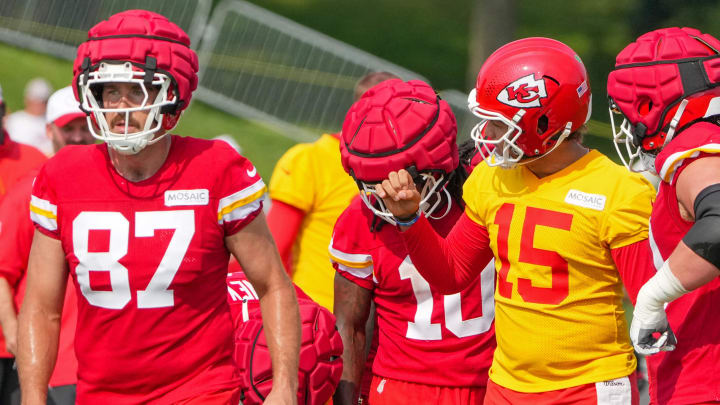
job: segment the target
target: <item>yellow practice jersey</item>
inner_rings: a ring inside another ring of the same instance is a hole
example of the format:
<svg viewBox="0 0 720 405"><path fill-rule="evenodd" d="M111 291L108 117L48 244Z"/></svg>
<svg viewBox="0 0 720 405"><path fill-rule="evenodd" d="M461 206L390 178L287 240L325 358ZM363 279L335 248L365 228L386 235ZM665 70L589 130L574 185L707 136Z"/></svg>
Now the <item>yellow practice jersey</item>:
<svg viewBox="0 0 720 405"><path fill-rule="evenodd" d="M328 249L334 225L339 216L358 192L358 188L353 179L342 168L339 146L339 138L325 133L316 142L295 145L282 156L275 168L269 186L270 198L291 205L306 212L293 248L293 281L307 293L310 297L321 305L331 310L333 306L334 270L329 260Z"/></svg>
<svg viewBox="0 0 720 405"><path fill-rule="evenodd" d="M552 175L539 179L524 166L508 170L479 164L464 186L467 216L488 229L491 247L495 255L497 274L495 302L497 348L490 371L490 378L499 385L520 392L543 392L622 377L631 374L636 366L622 304L623 292L621 281L610 251L647 238L648 221L654 196L654 189L641 175L631 173L596 151L591 151L575 163Z"/></svg>

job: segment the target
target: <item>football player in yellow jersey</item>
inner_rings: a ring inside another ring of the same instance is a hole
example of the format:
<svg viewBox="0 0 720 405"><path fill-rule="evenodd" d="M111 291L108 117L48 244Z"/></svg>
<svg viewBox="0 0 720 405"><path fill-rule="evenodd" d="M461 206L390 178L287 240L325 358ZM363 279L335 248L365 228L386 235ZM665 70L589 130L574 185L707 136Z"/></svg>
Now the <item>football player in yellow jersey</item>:
<svg viewBox="0 0 720 405"><path fill-rule="evenodd" d="M329 260L327 250L336 220L357 193L357 185L341 166L339 134L323 134L316 142L295 145L282 156L276 165L269 184L269 191L272 203L268 218L268 223L283 261L295 284L305 291L313 300L332 311L333 301L333 283L335 272ZM355 101L367 90L382 81L398 77L388 72L373 72L361 78L355 87Z"/></svg>
<svg viewBox="0 0 720 405"><path fill-rule="evenodd" d="M497 273L496 299L496 347L484 404L637 404L639 400L635 375L636 364L622 306L623 290L618 270L647 263L647 222L654 194L652 186L640 175L630 175L599 152L583 147L582 134L590 113L590 91L585 67L572 49L557 41L545 38L526 38L507 44L491 55L479 72L476 88L470 94L469 107L481 120L471 134L487 163L478 165L464 185L465 212L445 240L438 236L418 210L419 194L407 170L392 173L375 188L401 227L412 261L426 280L445 294L461 290L481 271L488 258L495 256Z"/></svg>

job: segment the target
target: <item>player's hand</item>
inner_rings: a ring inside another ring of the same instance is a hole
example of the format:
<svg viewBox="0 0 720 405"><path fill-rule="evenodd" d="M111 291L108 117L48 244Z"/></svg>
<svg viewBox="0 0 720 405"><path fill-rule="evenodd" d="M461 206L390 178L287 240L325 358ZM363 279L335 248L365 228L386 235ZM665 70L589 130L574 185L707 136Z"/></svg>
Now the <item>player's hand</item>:
<svg viewBox="0 0 720 405"><path fill-rule="evenodd" d="M381 198L389 211L397 218L406 218L411 216L418 211L421 199L420 195L410 174L404 168L397 172L389 172L388 178L375 186L377 195Z"/></svg>
<svg viewBox="0 0 720 405"><path fill-rule="evenodd" d="M268 405L297 405L297 392L291 392L288 390L282 390L273 388L265 399L263 404Z"/></svg>
<svg viewBox="0 0 720 405"><path fill-rule="evenodd" d="M657 312L649 312L636 309L633 314L633 318L630 329L630 336L636 351L643 355L650 355L655 354L661 351L671 351L675 349L677 342L676 337L670 327L664 309Z"/></svg>

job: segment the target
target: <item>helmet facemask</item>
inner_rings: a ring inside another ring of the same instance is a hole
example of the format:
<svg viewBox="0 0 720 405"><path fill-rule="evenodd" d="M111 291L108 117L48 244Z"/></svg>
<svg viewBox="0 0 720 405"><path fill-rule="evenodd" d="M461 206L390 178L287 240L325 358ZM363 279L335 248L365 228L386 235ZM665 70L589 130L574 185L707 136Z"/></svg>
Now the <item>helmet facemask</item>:
<svg viewBox="0 0 720 405"><path fill-rule="evenodd" d="M473 114L482 120L471 129L471 138L474 140L479 153L489 166L499 166L506 169L514 167L519 164L524 155L522 149L517 146L516 142L522 134L523 130L517 123L525 111L521 109L512 121L507 119L500 114L480 108L476 103L470 105L470 109ZM499 121L506 125L507 129L505 133L500 137L496 139L490 139L484 135L484 131L489 121ZM474 89L471 93L472 102L474 100Z"/></svg>
<svg viewBox="0 0 720 405"><path fill-rule="evenodd" d="M618 108L616 103L610 97L609 104L610 121L613 134L613 142L617 152L622 162L630 171L637 172L649 171L654 174L657 174L655 163L656 154L667 144L674 138L681 118L687 107L689 100L685 99L681 101L672 118L663 131L665 135L664 137L655 136L653 137L657 144L653 144L653 139L648 142L648 146L653 149L647 150L643 147L643 137L634 135L636 131L644 132L646 129L641 123L638 128L634 127L630 121L622 111ZM616 116L621 116L623 119L619 125L616 124ZM664 138L661 145L658 141Z"/></svg>
<svg viewBox="0 0 720 405"><path fill-rule="evenodd" d="M420 188L420 210L427 218L440 219L446 216L450 211L452 204L452 199L448 191L445 186L447 182L447 176L443 173L438 174L429 172L423 172L416 175L415 180L416 187ZM388 210L383 201L377 194L375 190L375 186L379 182L366 182L359 180L357 182L360 189L360 197L367 207L378 217L393 225L396 225L393 214ZM443 204L443 194L447 202L445 212L439 217L433 217L432 214Z"/></svg>
<svg viewBox="0 0 720 405"><path fill-rule="evenodd" d="M527 110L519 109L511 121L499 113L481 108L476 100L476 89L472 89L468 98L468 107L473 114L482 120L471 129L471 137L475 142L478 152L489 166L498 166L507 169L526 164L546 156L570 135L572 122L568 122L557 138L554 145L544 153L530 158L526 157L525 153L517 143L523 133L520 123ZM506 133L496 139L491 139L485 136L485 129L490 121L500 121L507 127Z"/></svg>
<svg viewBox="0 0 720 405"><path fill-rule="evenodd" d="M654 173L654 156L645 153L635 140L632 125L623 113L619 110L611 99L609 110L614 145L620 159L624 166L630 170L636 172L640 172L649 170ZM622 117L622 121L617 125L620 117Z"/></svg>
<svg viewBox="0 0 720 405"><path fill-rule="evenodd" d="M176 104L177 97L172 96L170 90L172 82L170 77L163 73L155 72L151 78L146 78L146 71L137 69L129 62L118 64L101 62L96 70L88 72L87 75L80 75L79 82L81 105L84 110L91 113L99 129L98 133L89 116L88 121L91 134L96 138L105 142L120 153L129 155L138 153L147 146L157 142L166 134L154 138L156 133L163 128L163 120L165 111ZM144 94L142 102L138 106L121 108L106 108L101 97L103 85L114 82L129 83L137 84ZM138 132L128 133L131 114L136 111L148 111L143 129ZM123 132L112 132L110 124L106 119L105 113L116 113L124 116L125 127ZM154 100L150 100L148 86L156 86L159 90Z"/></svg>

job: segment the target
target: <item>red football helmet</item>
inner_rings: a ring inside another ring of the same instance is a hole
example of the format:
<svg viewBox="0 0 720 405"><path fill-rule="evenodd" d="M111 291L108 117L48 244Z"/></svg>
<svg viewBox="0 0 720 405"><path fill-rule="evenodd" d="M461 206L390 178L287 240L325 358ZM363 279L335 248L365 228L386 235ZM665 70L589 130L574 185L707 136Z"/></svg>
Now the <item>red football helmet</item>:
<svg viewBox="0 0 720 405"><path fill-rule="evenodd" d="M720 86L720 41L708 34L704 34L695 29L674 27L652 31L641 36L618 54L615 69L608 77L608 91L614 142L621 159L628 168L635 171L654 170L654 156L679 132L696 121L720 114L717 86ZM620 125L616 126L615 115L621 115L623 119Z"/></svg>
<svg viewBox="0 0 720 405"><path fill-rule="evenodd" d="M110 146L121 153L134 154L161 138L152 138L161 128L169 131L177 124L180 114L189 104L192 92L197 86L198 59L196 53L190 49L190 39L183 30L163 16L146 10L129 10L114 15L91 28L88 34L88 40L80 45L74 65L74 90L83 110L90 114L99 129L98 135L89 116L89 126L93 136L106 142ZM144 93L140 107L131 108L104 108L102 98L102 85L111 82L136 83ZM147 110L149 113L142 132L128 133L129 114L139 110ZM104 115L107 111L125 114L125 129L122 133L112 132ZM158 88L159 92L154 101L149 100L148 91L149 85Z"/></svg>
<svg viewBox="0 0 720 405"><path fill-rule="evenodd" d="M310 405L326 403L332 396L340 380L343 366L342 359L343 345L341 337L335 326L335 317L331 312L309 299L298 299L302 329L299 368L298 403ZM262 320L259 305L248 310L249 319L241 324L236 332L235 343L235 359L239 369L242 381L242 393L241 400L244 405L262 404L272 387L272 370L270 354L263 330Z"/></svg>
<svg viewBox="0 0 720 405"><path fill-rule="evenodd" d="M482 119L472 130L471 136L475 141L480 152L490 166L512 167L546 155L568 136L587 122L591 112L591 93L585 68L581 60L571 48L556 40L538 37L521 39L505 45L497 50L485 61L478 74L476 86L470 93L468 100L469 110ZM485 127L490 119L504 123L508 129L502 137L493 140L485 135Z"/></svg>
<svg viewBox="0 0 720 405"><path fill-rule="evenodd" d="M442 201L439 197L431 207L429 201L433 195L444 189L448 200L448 213L450 205L450 197L444 187L451 172L457 168L459 161L456 140L457 128L455 118L447 102L441 99L429 85L419 80L404 81L392 78L371 88L350 108L343 123L341 145L341 156L343 167L357 182L363 202L379 217L394 224L393 216L386 208L380 198L374 198L379 208L370 199L375 193L374 185L385 179L391 171L407 169L421 188L421 210L429 217Z"/></svg>

